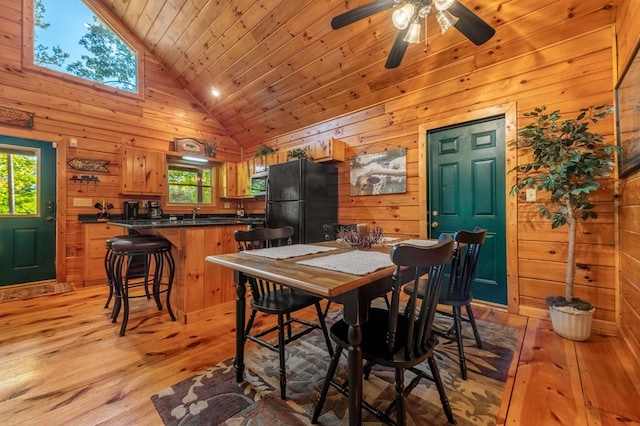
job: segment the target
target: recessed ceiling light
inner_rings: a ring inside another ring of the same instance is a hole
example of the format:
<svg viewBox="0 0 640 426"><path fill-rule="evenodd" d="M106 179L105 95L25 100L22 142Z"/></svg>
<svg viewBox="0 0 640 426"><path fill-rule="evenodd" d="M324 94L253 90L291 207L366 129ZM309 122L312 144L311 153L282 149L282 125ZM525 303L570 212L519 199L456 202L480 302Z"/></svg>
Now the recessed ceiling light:
<svg viewBox="0 0 640 426"><path fill-rule="evenodd" d="M211 91L212 95L216 97L220 97L221 93L220 93L219 89L218 89L214 87L210 89L212 90Z"/></svg>

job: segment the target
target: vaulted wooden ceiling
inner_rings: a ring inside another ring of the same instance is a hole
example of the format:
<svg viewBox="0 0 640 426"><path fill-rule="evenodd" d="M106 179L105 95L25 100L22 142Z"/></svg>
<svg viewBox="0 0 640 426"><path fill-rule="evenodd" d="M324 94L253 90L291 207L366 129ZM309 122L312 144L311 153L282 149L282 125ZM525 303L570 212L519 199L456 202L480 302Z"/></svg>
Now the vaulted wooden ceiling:
<svg viewBox="0 0 640 426"><path fill-rule="evenodd" d="M480 52L495 48L499 38L499 32L484 46L476 46L453 28L442 36L433 15L428 20L429 51L425 53L423 44L409 46L400 67L391 70L385 69L384 64L397 32L391 21L391 10L385 11L341 29L331 30L331 18L373 0L98 0L106 7L150 50L170 73L195 97L202 106L223 124L240 145L249 146L279 135L352 112L404 94L403 83L415 76L433 72L433 78L446 79L445 68L453 62L472 60ZM496 0L460 0L463 4L496 29L501 25L495 15L504 2ZM211 93L212 86L218 88L222 95L216 99Z"/></svg>

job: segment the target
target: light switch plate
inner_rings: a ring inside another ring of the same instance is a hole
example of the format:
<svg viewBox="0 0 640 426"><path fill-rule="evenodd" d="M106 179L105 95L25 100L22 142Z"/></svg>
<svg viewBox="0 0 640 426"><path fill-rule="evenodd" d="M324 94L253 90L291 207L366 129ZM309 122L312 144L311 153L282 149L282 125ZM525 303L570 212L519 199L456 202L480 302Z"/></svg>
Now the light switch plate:
<svg viewBox="0 0 640 426"><path fill-rule="evenodd" d="M531 188L527 189L526 190L526 201L529 202L535 202L536 200L536 190Z"/></svg>

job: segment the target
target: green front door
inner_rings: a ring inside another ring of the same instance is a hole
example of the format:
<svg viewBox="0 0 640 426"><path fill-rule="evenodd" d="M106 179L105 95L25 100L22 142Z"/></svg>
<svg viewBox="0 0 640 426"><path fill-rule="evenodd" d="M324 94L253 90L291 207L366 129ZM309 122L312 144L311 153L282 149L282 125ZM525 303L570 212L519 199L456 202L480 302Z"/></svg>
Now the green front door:
<svg viewBox="0 0 640 426"><path fill-rule="evenodd" d="M427 219L430 226L429 233L432 238L436 238L442 233L452 233L460 229L471 230L476 226L487 229L487 237L482 248L472 289L474 298L500 304L507 305L505 198L505 119L500 117L450 127L428 132L429 158L429 192L428 196L429 210Z"/></svg>
<svg viewBox="0 0 640 426"><path fill-rule="evenodd" d="M55 214L56 186L56 155L52 144L32 140L0 136L0 286L54 279L56 278L55 262L56 234Z"/></svg>

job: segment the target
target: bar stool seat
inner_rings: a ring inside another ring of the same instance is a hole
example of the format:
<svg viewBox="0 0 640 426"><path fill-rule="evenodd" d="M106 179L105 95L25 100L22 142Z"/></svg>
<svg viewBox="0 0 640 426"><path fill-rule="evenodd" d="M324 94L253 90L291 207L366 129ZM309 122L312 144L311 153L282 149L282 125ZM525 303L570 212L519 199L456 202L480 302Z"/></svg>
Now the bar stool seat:
<svg viewBox="0 0 640 426"><path fill-rule="evenodd" d="M108 275L113 281L113 295L115 301L111 317L114 324L117 320L120 310L124 310L120 333L120 337L125 334L129 313L129 299L143 297L150 298L149 291L149 286L151 282L151 293L159 310L163 310L160 295L166 292L166 305L172 321L177 320L170 306L170 295L175 272L175 262L171 252L171 242L163 237L143 235L128 235L110 239L110 253L107 261ZM139 294L130 291L138 287L144 287L144 294ZM165 265L167 269L166 280L164 280Z"/></svg>

